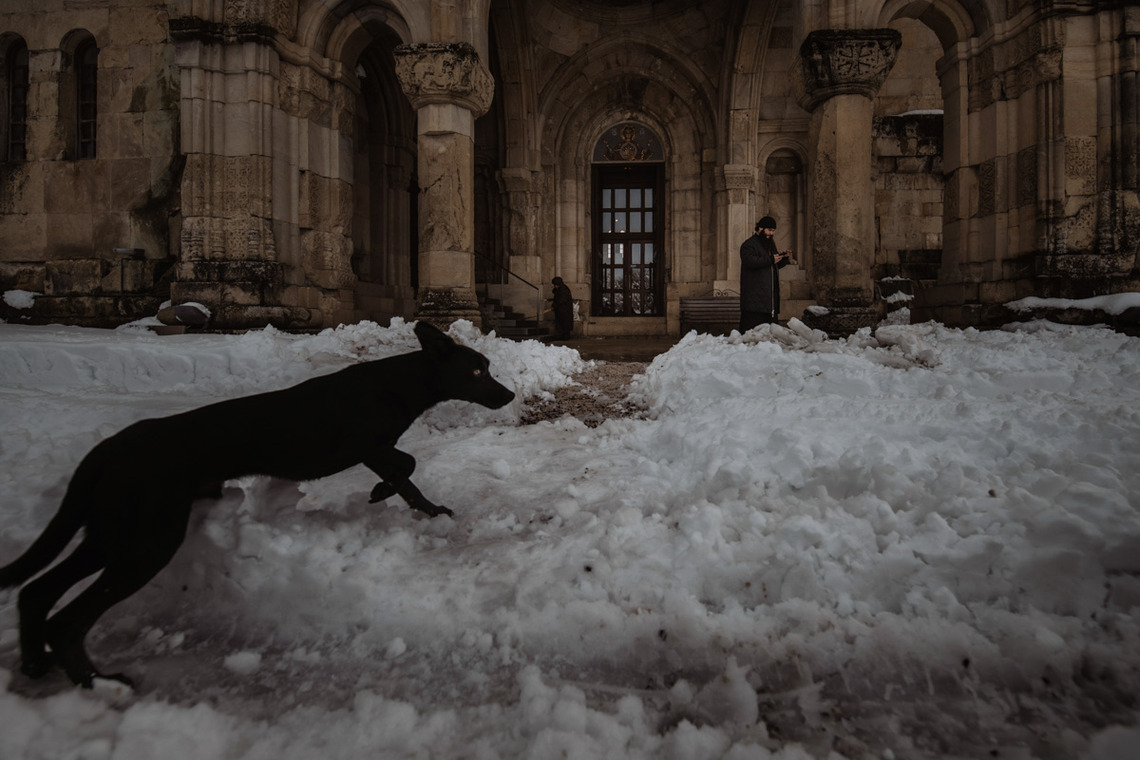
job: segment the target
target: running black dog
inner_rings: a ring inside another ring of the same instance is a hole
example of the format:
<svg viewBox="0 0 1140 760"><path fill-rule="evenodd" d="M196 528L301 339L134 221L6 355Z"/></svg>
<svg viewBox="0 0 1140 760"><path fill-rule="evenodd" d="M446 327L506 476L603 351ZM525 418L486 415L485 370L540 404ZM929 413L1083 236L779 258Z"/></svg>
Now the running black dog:
<svg viewBox="0 0 1140 760"><path fill-rule="evenodd" d="M57 662L74 683L88 688L99 674L85 652L84 641L89 630L108 609L140 589L167 565L185 538L193 500L221 495L222 482L245 475L262 475L295 481L314 480L362 463L382 478L370 495L373 503L398 493L411 507L432 517L453 512L429 501L410 480L416 460L394 445L419 415L439 402L456 398L497 410L516 395L491 377L485 356L456 342L422 320L414 328L422 350L353 366L285 389L217 403L169 417L139 421L95 446L77 466L57 514L23 557L0 569L0 588L19 586L51 563L83 527L86 535L70 556L23 588L19 595L21 670L30 677L41 677ZM48 620L51 609L73 585L102 570L94 583ZM171 443L177 443L178 456L170 456ZM123 675L105 676L130 684Z"/></svg>

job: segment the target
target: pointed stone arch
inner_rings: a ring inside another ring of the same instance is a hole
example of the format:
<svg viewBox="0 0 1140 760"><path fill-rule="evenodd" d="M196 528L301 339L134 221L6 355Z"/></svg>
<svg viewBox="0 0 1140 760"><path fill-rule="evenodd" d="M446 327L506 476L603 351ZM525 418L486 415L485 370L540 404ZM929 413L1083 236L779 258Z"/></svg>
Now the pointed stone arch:
<svg viewBox="0 0 1140 760"><path fill-rule="evenodd" d="M775 2L759 2L754 0L746 5L740 20L740 31L736 38L734 55L726 60L726 111L727 115L725 147L721 160L724 165L756 166L756 138L762 109L758 107L763 91L765 63L769 40L779 4Z"/></svg>
<svg viewBox="0 0 1140 760"><path fill-rule="evenodd" d="M897 18L912 18L922 22L936 33L945 51L990 27L991 23L986 3L979 0L964 0L960 2L953 0L885 0L868 20L868 26L882 28Z"/></svg>
<svg viewBox="0 0 1140 760"><path fill-rule="evenodd" d="M352 318L384 321L393 316L412 317L417 276L416 163L415 114L396 77L393 50L399 45L431 37L426 7L397 0L343 0L339 3L303 2L299 8L295 47L284 48L284 63L298 80L300 116L305 113L306 82L324 78L328 92L319 99L330 112L328 127L333 158L320 167L298 164L297 203L300 208L300 256L303 260L327 258L327 252L348 260L336 263L337 281L323 284L352 292ZM326 214L336 223L332 230L308 228L309 221L317 227ZM339 227L345 244L333 239ZM302 156L312 152L297 144Z"/></svg>
<svg viewBox="0 0 1140 760"><path fill-rule="evenodd" d="M710 83L678 55L645 42L621 41L587 49L567 61L539 95L541 162L554 196L547 211L554 227L546 267L570 274L579 283L591 282L591 156L599 135L618 122L631 121L643 124L660 136L666 157L664 186L666 301L674 302L677 289L713 279L712 256L701 255L713 232L710 226L715 180L715 126ZM665 312L675 318L667 305Z"/></svg>
<svg viewBox="0 0 1140 760"><path fill-rule="evenodd" d="M403 43L430 39L430 27L425 8L420 4L401 2L397 0L342 0L331 5L321 0L302 0L298 12L297 30L294 39L300 49L313 52L331 61L351 60L367 45L367 41L381 28L391 29Z"/></svg>
<svg viewBox="0 0 1140 760"><path fill-rule="evenodd" d="M919 22L936 35L942 50L941 58L934 63L941 93L941 165L938 176L927 181L933 193L935 178L939 187L941 217L937 241L918 245L913 242L920 233L916 230L898 230L897 240L879 240L880 252L886 255L888 266L898 266L898 272L917 281L949 278L955 281L960 266L967 260L971 224L969 208L977 187L976 170L971 165L969 88L970 84L968 41L993 25L986 3L975 0L888 0L879 7L873 23L885 27L907 19ZM899 127L910 132L921 132L924 128L920 122ZM911 198L907 203L914 208L915 199Z"/></svg>
<svg viewBox="0 0 1140 760"><path fill-rule="evenodd" d="M739 279L739 244L752 233L765 191L764 169L766 158L762 153L772 151L776 144L763 142L760 136L766 111L762 106L766 95L765 82L778 14L787 3L751 0L742 9L732 55L726 58L723 77L725 82L723 108L725 125L718 170L720 175L717 200L716 275L717 289L736 291ZM782 42L791 52L792 38Z"/></svg>

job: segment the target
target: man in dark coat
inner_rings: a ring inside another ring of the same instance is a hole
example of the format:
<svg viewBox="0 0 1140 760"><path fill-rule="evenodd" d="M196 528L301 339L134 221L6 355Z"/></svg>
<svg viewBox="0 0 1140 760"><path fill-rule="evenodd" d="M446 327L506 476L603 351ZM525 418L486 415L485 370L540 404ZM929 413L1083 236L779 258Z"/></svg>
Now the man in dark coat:
<svg viewBox="0 0 1140 760"><path fill-rule="evenodd" d="M573 298L570 290L561 277L552 278L553 292L553 308L555 320L555 339L566 340L570 338L573 330Z"/></svg>
<svg viewBox="0 0 1140 760"><path fill-rule="evenodd" d="M778 252L773 238L777 222L770 216L765 216L757 222L754 234L743 243L740 249L741 264L740 283L740 306L741 310L740 329L742 333L758 325L775 322L779 313L780 299L778 270L787 265L791 257L791 251Z"/></svg>

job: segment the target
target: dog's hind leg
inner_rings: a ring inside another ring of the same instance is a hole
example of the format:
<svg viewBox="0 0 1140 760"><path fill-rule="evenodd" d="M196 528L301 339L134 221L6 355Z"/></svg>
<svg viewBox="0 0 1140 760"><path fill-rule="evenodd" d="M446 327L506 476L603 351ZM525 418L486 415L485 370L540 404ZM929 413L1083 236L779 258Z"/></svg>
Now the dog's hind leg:
<svg viewBox="0 0 1140 760"><path fill-rule="evenodd" d="M58 601L71 587L102 569L105 563L102 555L89 540L84 540L74 551L58 564L23 587L19 593L18 600L21 658L21 671L29 677L38 678L46 674L53 662L52 656L46 651L47 635L47 616Z"/></svg>
<svg viewBox="0 0 1140 760"><path fill-rule="evenodd" d="M184 539L189 515L189 502L169 508L150 505L142 512L152 518L135 524L129 534L117 534L113 552L109 552L104 571L80 594L47 621L46 638L56 660L74 683L90 689L96 677L113 679L131 686L131 680L121 674L104 675L97 670L86 653L84 642L89 631L104 613L142 588L168 564Z"/></svg>
<svg viewBox="0 0 1140 760"><path fill-rule="evenodd" d="M121 674L102 674L95 667L86 653L84 641L89 631L105 612L140 589L156 575L170 559L169 555L162 561L147 565L117 559L86 589L74 600L49 619L47 626L47 639L56 660L63 668L73 683L91 689L95 677L110 678L132 686L130 679Z"/></svg>
<svg viewBox="0 0 1140 760"><path fill-rule="evenodd" d="M452 510L432 502L411 482L410 477L415 469L416 463L413 456L393 448L379 456L367 460L363 463L381 477L382 481L373 488L370 494L370 504L382 501L394 494L401 496L411 507L432 517L445 514L453 516Z"/></svg>

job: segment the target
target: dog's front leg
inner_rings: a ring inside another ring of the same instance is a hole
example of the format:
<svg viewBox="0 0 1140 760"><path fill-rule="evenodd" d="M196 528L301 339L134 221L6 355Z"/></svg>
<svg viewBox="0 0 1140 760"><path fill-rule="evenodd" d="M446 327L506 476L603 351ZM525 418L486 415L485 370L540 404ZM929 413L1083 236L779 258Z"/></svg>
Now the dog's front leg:
<svg viewBox="0 0 1140 760"><path fill-rule="evenodd" d="M380 502L395 494L404 499L410 507L433 517L443 515L453 516L453 512L448 508L433 503L411 482L410 477L415 468L415 458L405 452L393 448L382 454L363 463L381 477L382 481L373 488L370 495L370 503Z"/></svg>
<svg viewBox="0 0 1140 760"><path fill-rule="evenodd" d="M453 511L446 507L434 503L424 496L420 490L409 480L404 480L394 486L395 493L402 497L412 508L422 512L431 517L442 515L453 516ZM391 485L387 483L382 483L372 490L374 495L378 487Z"/></svg>

